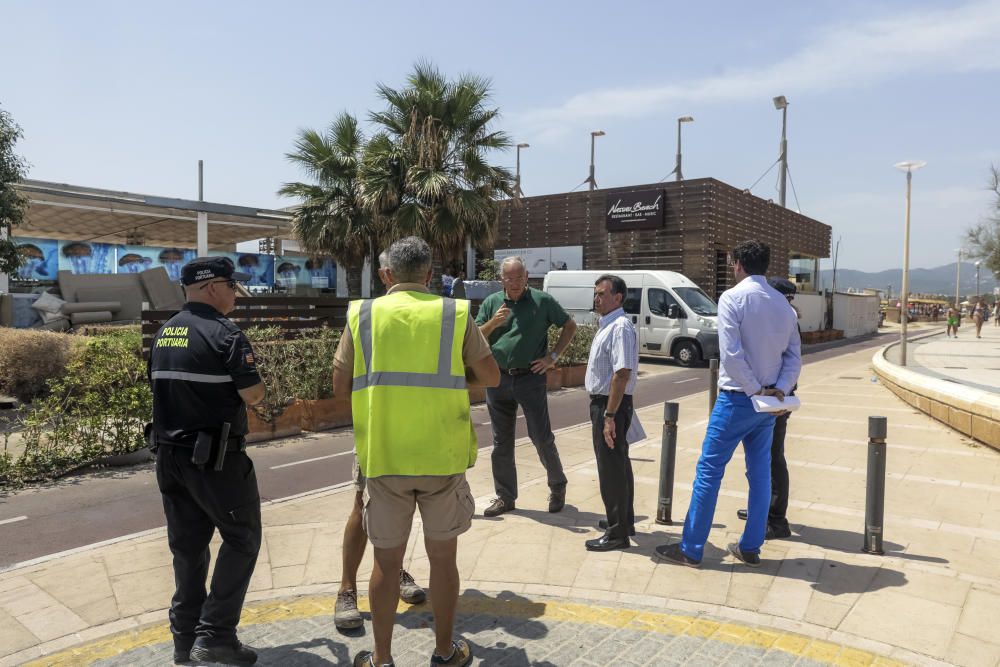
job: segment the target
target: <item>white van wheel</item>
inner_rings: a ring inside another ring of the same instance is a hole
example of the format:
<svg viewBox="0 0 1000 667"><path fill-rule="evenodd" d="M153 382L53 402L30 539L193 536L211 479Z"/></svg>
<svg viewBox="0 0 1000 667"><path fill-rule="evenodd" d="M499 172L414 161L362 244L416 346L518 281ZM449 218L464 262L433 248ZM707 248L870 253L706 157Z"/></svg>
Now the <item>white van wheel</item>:
<svg viewBox="0 0 1000 667"><path fill-rule="evenodd" d="M692 341L681 341L676 344L673 351L673 357L681 366L690 367L696 364L700 361L700 350L696 343Z"/></svg>

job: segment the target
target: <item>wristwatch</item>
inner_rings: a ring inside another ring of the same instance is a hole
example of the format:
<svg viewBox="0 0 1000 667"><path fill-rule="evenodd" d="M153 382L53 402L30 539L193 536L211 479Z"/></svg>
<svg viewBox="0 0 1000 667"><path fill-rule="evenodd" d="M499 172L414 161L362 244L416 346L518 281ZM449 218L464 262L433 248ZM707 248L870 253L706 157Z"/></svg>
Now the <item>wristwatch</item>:
<svg viewBox="0 0 1000 667"><path fill-rule="evenodd" d="M616 415L616 413L615 412L605 411L604 415L605 419L614 419Z"/></svg>
<svg viewBox="0 0 1000 667"><path fill-rule="evenodd" d="M549 356L553 363L554 363L558 360L559 356L555 351L554 351L549 354Z"/></svg>

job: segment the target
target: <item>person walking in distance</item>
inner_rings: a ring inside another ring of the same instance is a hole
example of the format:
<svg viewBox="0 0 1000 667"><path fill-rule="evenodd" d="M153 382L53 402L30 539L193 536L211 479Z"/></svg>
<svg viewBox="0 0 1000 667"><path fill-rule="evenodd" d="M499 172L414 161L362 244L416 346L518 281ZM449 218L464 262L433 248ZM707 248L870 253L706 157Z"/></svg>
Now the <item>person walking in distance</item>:
<svg viewBox="0 0 1000 667"><path fill-rule="evenodd" d="M253 463L245 452L248 427L246 406L262 402L265 392L250 343L240 329L225 316L235 308L237 281L247 281L250 275L236 271L232 261L225 257L197 257L181 268L186 297L185 307L162 326L152 342L148 370L153 396L153 420L146 433L156 454L156 475L167 523L167 537L173 560L176 589L169 611L175 663L185 664L193 660L234 665L253 665L258 655L237 639L237 626L258 555L262 534L259 493ZM208 592L205 585L210 561L209 544L216 529L222 538Z"/></svg>
<svg viewBox="0 0 1000 667"><path fill-rule="evenodd" d="M487 404L491 419L494 441L492 465L496 497L484 512L484 516L494 517L514 509L518 493L514 446L516 415L519 405L524 415L528 434L546 471L549 489L548 512L560 512L564 506L567 480L557 451L548 413L546 373L556 362L575 334L577 325L551 295L528 286L528 275L523 258L506 257L501 263L503 291L489 295L480 305L476 322L484 336L489 340L493 354L501 370L500 386L487 390ZM548 351L548 329L552 326L562 329L554 348Z"/></svg>
<svg viewBox="0 0 1000 667"><path fill-rule="evenodd" d="M957 338L958 322L958 316L954 308L949 307L946 316L946 334L949 338L953 336Z"/></svg>
<svg viewBox="0 0 1000 667"><path fill-rule="evenodd" d="M357 601L357 575L368 541L362 521L363 496L366 482L356 454L354 460L353 477L355 488L355 500L344 529L342 553L342 573L340 586L335 604L334 623L340 631L360 628L364 623ZM421 604L426 598L426 593L406 570L401 568L399 574L399 596L407 604ZM341 338L333 364L334 369L349 374L353 372L354 347L348 327ZM378 274L381 282L387 290L393 287L392 277L388 267L388 250L380 253Z"/></svg>
<svg viewBox="0 0 1000 667"><path fill-rule="evenodd" d="M987 307L984 300L980 298L975 305L972 313L973 321L975 325L976 335L977 338L981 338L981 331L983 323L988 316Z"/></svg>
<svg viewBox="0 0 1000 667"><path fill-rule="evenodd" d="M782 295L768 285L764 275L769 265L770 247L757 241L745 241L731 251L730 261L737 285L723 293L719 299L718 324L720 351L719 394L710 417L696 470L691 499L680 542L657 547L656 554L660 559L693 567L700 566L714 515L723 474L738 444L743 441L749 485L748 517L741 541L729 545L730 553L750 567L760 566L760 547L764 543L771 492L770 453L775 417L774 413L755 411L751 399L754 395L776 396L781 402L795 385L801 368L800 341L795 313Z"/></svg>
<svg viewBox="0 0 1000 667"><path fill-rule="evenodd" d="M599 329L592 342L586 373L585 385L589 395L593 443L597 464L601 497L605 506L606 520L598 524L605 529L604 536L585 542L588 551L605 551L628 548L630 544L629 535L634 535L634 479L627 436L633 417L633 395L637 380L638 360L638 345L635 327L622 308L627 288L624 280L614 275L602 275L595 283L593 308L600 316Z"/></svg>
<svg viewBox="0 0 1000 667"><path fill-rule="evenodd" d="M355 444L361 474L366 478L362 519L364 531L373 545L375 562L369 587L375 649L360 652L353 658L354 667L393 665L392 634L400 589L399 576L415 510L419 507L430 568L431 601L435 622L435 643L431 665L466 665L473 660L468 642L453 637L460 582L456 563L457 537L470 528L475 505L464 472L475 463L477 448L470 415L467 385L495 386L499 381L499 371L485 340L471 320L468 301L444 298L427 291L432 276L431 249L423 239L408 236L389 247L387 280L393 285L385 296L349 304L348 327L355 352L350 367L336 366L333 379L335 395L351 394Z"/></svg>

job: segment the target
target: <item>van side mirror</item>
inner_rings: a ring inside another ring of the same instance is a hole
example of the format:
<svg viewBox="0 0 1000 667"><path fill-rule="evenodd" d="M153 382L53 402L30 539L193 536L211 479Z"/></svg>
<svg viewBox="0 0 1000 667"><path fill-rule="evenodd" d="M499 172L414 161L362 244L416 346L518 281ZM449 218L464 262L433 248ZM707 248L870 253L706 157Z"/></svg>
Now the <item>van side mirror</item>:
<svg viewBox="0 0 1000 667"><path fill-rule="evenodd" d="M677 319L686 318L686 313L676 304L672 304L668 306L667 313L667 317L673 319Z"/></svg>

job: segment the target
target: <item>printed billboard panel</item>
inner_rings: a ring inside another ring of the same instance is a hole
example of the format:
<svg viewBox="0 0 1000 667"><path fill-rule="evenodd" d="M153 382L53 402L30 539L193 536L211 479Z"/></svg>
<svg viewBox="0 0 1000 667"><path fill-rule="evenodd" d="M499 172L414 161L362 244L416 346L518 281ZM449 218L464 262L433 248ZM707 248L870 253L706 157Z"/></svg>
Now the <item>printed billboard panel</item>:
<svg viewBox="0 0 1000 667"><path fill-rule="evenodd" d="M75 274L111 274L116 272L116 252L121 246L110 244L79 241L58 241L59 246L58 261L58 270L67 270Z"/></svg>
<svg viewBox="0 0 1000 667"><path fill-rule="evenodd" d="M551 270L581 270L583 266L583 246L565 246L561 247L494 249L494 259L498 262L509 256L520 256L524 262L530 278L542 278Z"/></svg>
<svg viewBox="0 0 1000 667"><path fill-rule="evenodd" d="M58 241L53 239L15 238L14 241L20 253L24 259L24 263L19 268L15 277L22 280L55 280L59 264Z"/></svg>
<svg viewBox="0 0 1000 667"><path fill-rule="evenodd" d="M236 270L250 274L251 278L247 281L245 285L256 287L274 287L274 267L275 257L267 254L239 253L227 254L233 261L236 266Z"/></svg>
<svg viewBox="0 0 1000 667"><path fill-rule="evenodd" d="M288 289L294 289L298 286L310 287L319 289L336 287L336 265L333 259L328 257L313 258L309 256L274 256L274 269L275 282L278 286Z"/></svg>
<svg viewBox="0 0 1000 667"><path fill-rule="evenodd" d="M172 248L144 246L129 246L119 246L116 264L118 273L138 273L150 268L163 267L171 280L180 280L182 266L196 256L196 251L192 249L170 247Z"/></svg>

